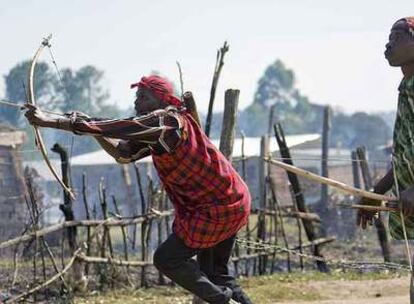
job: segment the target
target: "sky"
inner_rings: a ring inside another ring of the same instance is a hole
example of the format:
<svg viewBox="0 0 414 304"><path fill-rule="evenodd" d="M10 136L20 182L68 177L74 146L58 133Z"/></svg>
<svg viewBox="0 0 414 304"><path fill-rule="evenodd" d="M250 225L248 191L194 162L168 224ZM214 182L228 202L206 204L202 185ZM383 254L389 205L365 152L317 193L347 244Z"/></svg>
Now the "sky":
<svg viewBox="0 0 414 304"><path fill-rule="evenodd" d="M402 75L400 69L389 67L383 55L390 28L397 19L414 14L413 0L350 0L346 1L310 0L238 0L180 1L154 0L150 1L66 0L0 0L0 32L1 40L0 73L3 77L15 64L32 57L43 37L53 33L52 47L58 66L77 69L90 63L105 72L104 85L111 93L111 101L124 109L133 103L134 91L129 89L129 85L155 69L178 84L179 76L176 61L180 62L183 70L184 90L192 90L200 111L206 112L217 50L226 39L231 47L226 57L216 97L215 111L223 108L224 90L231 88L241 90L239 104L242 109L251 104L258 81L267 66L279 59L295 72L299 90L313 102L320 104L329 104L346 112L365 111L371 112L395 110L397 103L397 88ZM0 96L4 95L4 81L0 80ZM52 63L46 52L42 60Z"/></svg>

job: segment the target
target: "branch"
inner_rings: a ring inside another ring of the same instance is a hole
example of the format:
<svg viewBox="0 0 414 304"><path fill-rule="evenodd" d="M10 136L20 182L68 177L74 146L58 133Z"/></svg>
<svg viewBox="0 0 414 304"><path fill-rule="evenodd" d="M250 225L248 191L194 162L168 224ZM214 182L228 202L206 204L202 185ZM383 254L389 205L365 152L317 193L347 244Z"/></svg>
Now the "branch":
<svg viewBox="0 0 414 304"><path fill-rule="evenodd" d="M60 272L56 274L48 280L41 284L33 288L28 291L21 294L15 297L5 301L4 303L13 303L21 300L41 289L49 285L65 274L72 266L74 262L78 257L78 253L82 250L79 248L72 257L69 262L64 269Z"/></svg>
<svg viewBox="0 0 414 304"><path fill-rule="evenodd" d="M110 257L104 257L106 258L98 257L87 256L83 254L81 254L78 256L80 260L86 263L104 264L108 264L120 266L128 266L141 267L150 265L154 264L150 261L130 261L118 259L114 259Z"/></svg>
<svg viewBox="0 0 414 304"><path fill-rule="evenodd" d="M209 106L208 111L205 128L205 132L208 137L210 135L210 131L212 118L213 107L216 91L219 78L222 68L224 64L224 56L227 51L228 53L229 47L226 40L223 46L217 51L216 64L213 76L213 79L211 88Z"/></svg>
<svg viewBox="0 0 414 304"><path fill-rule="evenodd" d="M0 243L0 249L3 249L12 246L21 242L30 240L34 238L46 235L62 229L72 227L79 226L83 227L98 226L123 226L134 225L155 218L160 218L170 216L174 213L171 209L168 211L164 211L157 214L153 213L137 216L136 218L130 219L116 220L110 217L107 221L103 220L78 220L65 222L50 226L42 229L35 232L31 232L22 236Z"/></svg>

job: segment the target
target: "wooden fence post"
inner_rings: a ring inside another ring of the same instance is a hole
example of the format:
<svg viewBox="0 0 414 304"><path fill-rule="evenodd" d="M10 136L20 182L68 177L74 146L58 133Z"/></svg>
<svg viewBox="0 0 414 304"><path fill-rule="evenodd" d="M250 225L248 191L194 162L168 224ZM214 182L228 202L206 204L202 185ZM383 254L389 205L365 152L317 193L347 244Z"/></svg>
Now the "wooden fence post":
<svg viewBox="0 0 414 304"><path fill-rule="evenodd" d="M62 182L69 188L71 188L71 181L69 161L68 153L63 147L56 143L51 150L59 155L61 160ZM78 283L77 288L83 289L86 288L86 278L84 275L84 270L79 260L75 260L73 265L73 269L74 281ZM70 221L74 220L74 215L72 207L72 199L70 195L65 191L63 191L63 195L64 203L59 206L64 215L66 221ZM72 256L78 248L77 243L77 231L76 227L72 227L67 229L68 242L71 254Z"/></svg>
<svg viewBox="0 0 414 304"><path fill-rule="evenodd" d="M329 177L328 168L329 146L329 132L331 127L330 116L330 108L328 105L324 110L323 132L322 137L322 149L321 172L322 177ZM326 210L328 202L328 186L324 184L321 184L321 206L322 210Z"/></svg>
<svg viewBox="0 0 414 304"><path fill-rule="evenodd" d="M257 238L265 243L266 239L266 214L268 195L267 187L268 163L263 160L264 157L268 157L269 151L269 137L266 135L261 137L261 145L259 163L259 210L258 223ZM267 255L262 255L264 256L259 256L259 275L266 273Z"/></svg>
<svg viewBox="0 0 414 304"><path fill-rule="evenodd" d="M375 226L377 230L378 239L382 250L383 257L385 262L391 262L391 251L385 224L380 213L378 218L374 220ZM358 157L366 191L372 189L373 183L365 153L365 147L358 147L356 152Z"/></svg>
<svg viewBox="0 0 414 304"><path fill-rule="evenodd" d="M292 187L294 193L295 201L297 208L300 212L308 212L298 178L295 173L287 172L288 178ZM275 136L279 146L281 156L284 162L288 164L293 165L289 149L288 149L283 130L280 124L276 124L274 127ZM303 227L304 225L305 232L309 241L314 241L317 237L314 226L312 222L304 219L302 219ZM327 272L329 271L328 267L326 263L322 261L316 261L319 271L323 272ZM320 247L316 244L313 249L314 256L323 257L320 251Z"/></svg>
<svg viewBox="0 0 414 304"><path fill-rule="evenodd" d="M220 140L220 145L219 149L230 162L232 158L233 147L235 134L235 129L237 117L238 109L238 103L240 91L238 90L228 89L225 93L225 105L223 117L222 130Z"/></svg>

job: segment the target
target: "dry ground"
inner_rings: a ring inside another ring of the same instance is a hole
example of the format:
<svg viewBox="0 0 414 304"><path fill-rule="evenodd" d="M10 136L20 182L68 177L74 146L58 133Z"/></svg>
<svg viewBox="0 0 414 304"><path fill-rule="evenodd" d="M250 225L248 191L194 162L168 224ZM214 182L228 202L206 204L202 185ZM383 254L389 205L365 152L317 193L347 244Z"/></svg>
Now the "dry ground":
<svg viewBox="0 0 414 304"><path fill-rule="evenodd" d="M376 280L352 281L326 281L310 282L304 286L302 285L303 290L312 290L322 296L325 300L307 301L299 302L302 304L314 304L318 303L323 304L394 304L400 304L409 303L409 277L403 277L401 278L396 278ZM283 302L275 302L281 304L289 304L298 303L298 301L287 301Z"/></svg>
<svg viewBox="0 0 414 304"><path fill-rule="evenodd" d="M409 303L409 276L394 274L367 274L363 275L352 273L339 273L328 275L309 273L282 274L257 278L245 279L241 281L246 291L256 304L267 304L271 303L284 304L390 304L402 304ZM96 294L82 298L78 298L74 303L81 304L125 304L140 303L163 304L184 304L191 303L191 296L180 288L159 287L151 289L113 291L105 294Z"/></svg>

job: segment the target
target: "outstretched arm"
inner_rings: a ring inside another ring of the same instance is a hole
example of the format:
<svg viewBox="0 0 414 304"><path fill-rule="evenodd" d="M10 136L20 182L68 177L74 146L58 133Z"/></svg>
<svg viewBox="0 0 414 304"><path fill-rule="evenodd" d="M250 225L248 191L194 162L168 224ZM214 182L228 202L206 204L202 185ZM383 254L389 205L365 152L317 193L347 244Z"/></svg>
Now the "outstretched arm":
<svg viewBox="0 0 414 304"><path fill-rule="evenodd" d="M63 130L68 131L72 131L71 120L72 119L64 117L62 118L51 118L45 115L40 111L35 108L31 108L26 114L26 116L30 123L38 125L43 127L54 128ZM101 136L95 136L94 138L105 151L109 154L116 160L120 162L121 158L122 150L124 151L128 149L126 142ZM87 117L87 115L81 113L83 117Z"/></svg>
<svg viewBox="0 0 414 304"><path fill-rule="evenodd" d="M150 114L142 116L123 119L108 119L90 118L82 113L74 113L79 115L72 115L71 118L52 118L45 115L35 107L31 106L25 115L31 124L73 132L78 135L89 135L94 137L103 148L119 162L130 162L144 157L149 155L149 146L160 144L168 152L174 148L180 138L181 121L179 117L176 113L171 113L164 110L155 111Z"/></svg>

